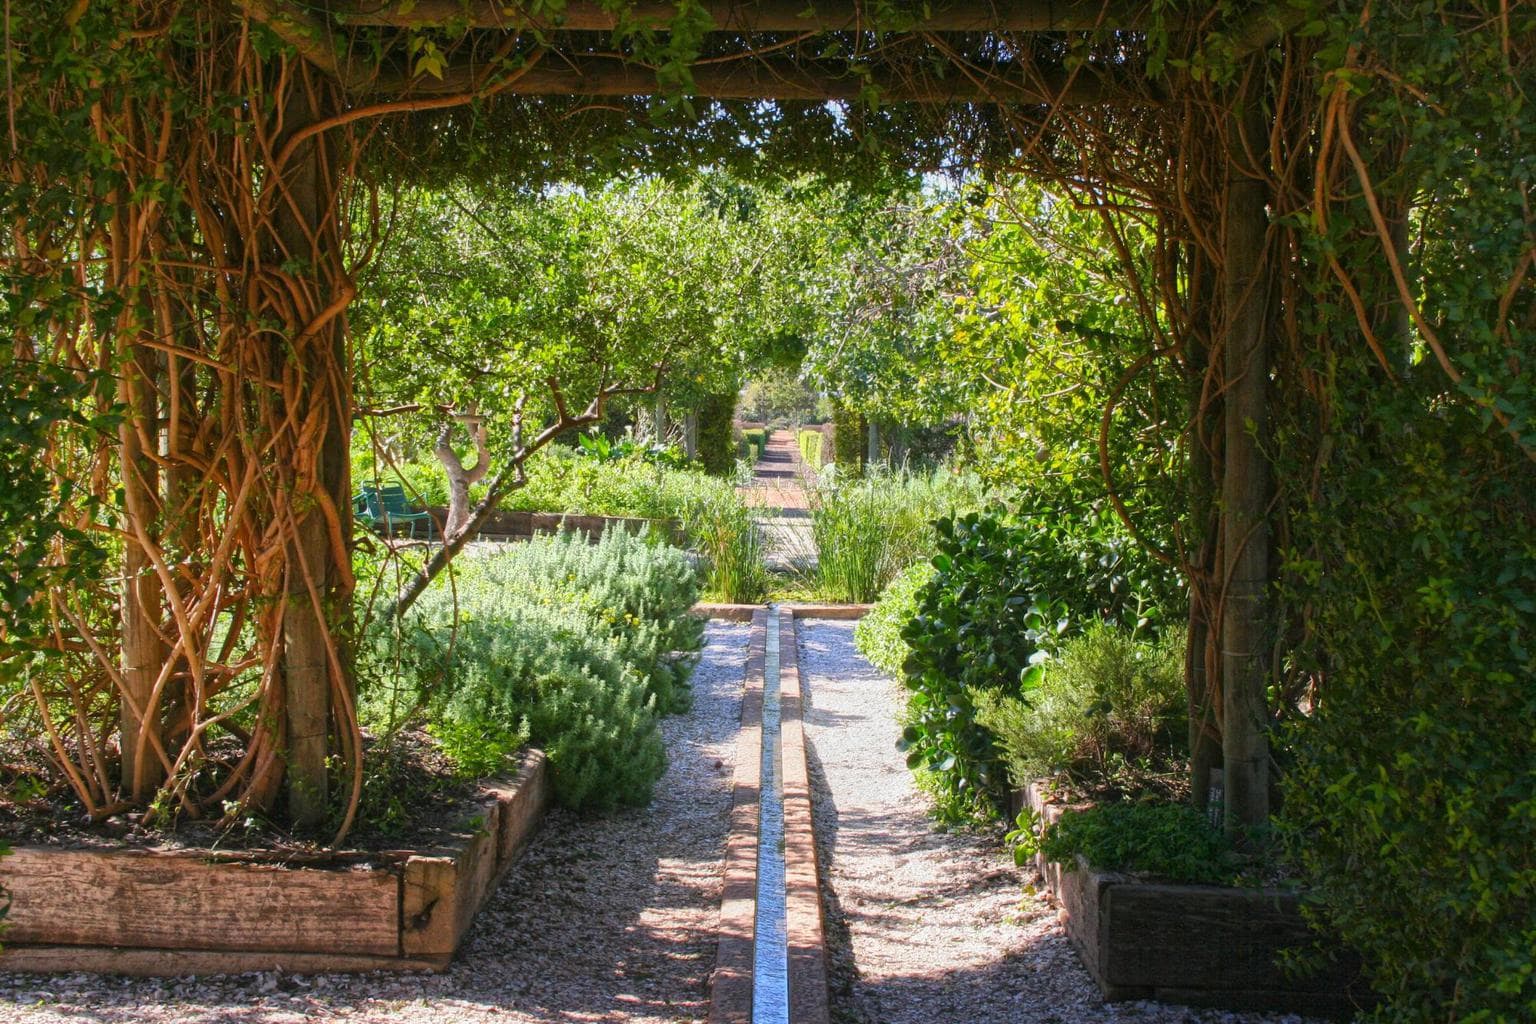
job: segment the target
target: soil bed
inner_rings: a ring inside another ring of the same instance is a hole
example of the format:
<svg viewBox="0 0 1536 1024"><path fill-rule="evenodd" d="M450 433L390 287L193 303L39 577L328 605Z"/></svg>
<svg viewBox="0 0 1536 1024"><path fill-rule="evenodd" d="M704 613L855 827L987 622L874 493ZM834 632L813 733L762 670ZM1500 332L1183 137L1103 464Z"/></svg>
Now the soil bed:
<svg viewBox="0 0 1536 1024"><path fill-rule="evenodd" d="M694 680L694 710L661 723L671 763L649 807L596 818L555 811L478 915L450 967L441 975L284 975L273 972L204 979L117 979L78 975L47 977L0 974L0 1019L17 1024L75 1021L215 1022L402 1021L441 1024L475 1021L593 1021L674 1022L703 1020L708 1008L708 978L715 961L722 853L729 813L747 631L744 625L710 623L706 650Z"/></svg>
<svg viewBox="0 0 1536 1024"><path fill-rule="evenodd" d="M802 622L800 667L806 690L806 727L811 761L828 938L833 1021L866 1024L930 1024L935 1021L964 1021L974 1024L1137 1022L1144 1024L1299 1022L1302 1017L1191 1009L1145 1002L1106 1003L1073 952L1054 908L1030 887L1034 873L1015 869L998 830L963 833L936 833L928 814L930 800L916 788L896 746L905 691L873 669L853 648L851 623Z"/></svg>
<svg viewBox="0 0 1536 1024"><path fill-rule="evenodd" d="M320 854L334 827L322 835L298 836L284 832L256 815L227 826L214 820L179 819L171 828L144 826L132 815L115 815L94 823L66 786L48 790L41 785L42 769L19 758L0 759L0 840L15 846L46 846L64 849L99 849L266 851L275 853ZM382 752L374 739L365 738L370 777L366 781L358 821L346 839L346 853L433 847L463 835L463 824L475 815L480 792L475 779L458 776L431 738L419 732L403 732Z"/></svg>

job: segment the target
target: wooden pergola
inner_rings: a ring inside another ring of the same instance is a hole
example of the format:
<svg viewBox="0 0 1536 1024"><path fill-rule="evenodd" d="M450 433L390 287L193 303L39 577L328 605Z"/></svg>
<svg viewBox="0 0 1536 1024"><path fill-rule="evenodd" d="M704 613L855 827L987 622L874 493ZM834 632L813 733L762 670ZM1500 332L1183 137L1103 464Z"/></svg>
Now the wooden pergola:
<svg viewBox="0 0 1536 1024"><path fill-rule="evenodd" d="M342 185L351 166L334 141L352 127L394 116L512 97L641 97L658 94L723 100L986 106L1027 111L1029 124L1048 125L1063 111L1160 108L1166 80L1146 72L1145 41L1155 5L1111 0L962 1L929 9L855 3L848 0L606 4L575 0L559 8L488 0L235 0L245 19L279 37L296 57L275 73L257 65L250 89L271 89L271 108L248 104L267 151L228 179L243 182L204 214L208 236L224 236L230 204L259 199L244 238L227 239L255 312L282 321L286 346L273 346L269 327L248 334L240 359L125 335L122 401L153 422L158 359L219 376L219 388L248 388L254 378L241 361L253 359L282 395L250 450L270 462L272 518L283 527L249 543L282 607L261 629L274 689L272 752L286 767L292 816L311 823L323 815L333 736L347 758L360 758L348 665L333 643L335 608L350 596L347 448L353 406L343 317L352 292L339 241ZM1217 107L1169 111L1168 117L1202 117L1207 137L1230 140L1220 181L1204 183L1203 207L1220 211L1218 276L1207 315L1222 382L1220 544L1202 570L1216 580L1220 614L1199 625L1213 630L1214 679L1196 685L1221 692L1219 727L1227 816L1232 823L1261 823L1267 816L1266 690L1270 656L1269 470L1263 452L1274 277L1266 180L1239 139L1268 137L1259 74L1224 89ZM130 799L148 799L172 766L150 719L170 680L209 663L218 599L198 590L172 600L184 583L158 561L148 513L129 524L123 599L123 747ZM1234 62L1254 64L1291 26L1264 16L1238 24L1180 23L1160 27L1190 40L1218 32ZM122 461L131 520L155 504L162 466L179 458L174 437L167 457L154 455L131 426L123 431ZM699 42L681 67L658 62L656 42L676 30ZM125 284L148 272L150 257L125 250L112 273ZM1065 59L1075 40L1096 45L1091 59ZM252 798L271 801L280 765ZM418 42L439 56L428 68L415 59ZM238 484L224 481L226 504L245 500ZM221 160L247 152L237 146L210 150Z"/></svg>

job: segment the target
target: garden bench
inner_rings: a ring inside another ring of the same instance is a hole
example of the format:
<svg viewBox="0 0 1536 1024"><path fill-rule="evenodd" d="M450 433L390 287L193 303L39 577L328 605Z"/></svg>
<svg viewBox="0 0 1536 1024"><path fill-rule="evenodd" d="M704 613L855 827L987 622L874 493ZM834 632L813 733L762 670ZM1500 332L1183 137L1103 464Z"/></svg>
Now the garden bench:
<svg viewBox="0 0 1536 1024"><path fill-rule="evenodd" d="M396 524L407 524L409 538L414 540L417 523L426 523L426 540L432 541L434 523L430 513L411 504L405 493L403 486L397 484L378 486L365 484L353 500L357 517L385 536L393 536Z"/></svg>

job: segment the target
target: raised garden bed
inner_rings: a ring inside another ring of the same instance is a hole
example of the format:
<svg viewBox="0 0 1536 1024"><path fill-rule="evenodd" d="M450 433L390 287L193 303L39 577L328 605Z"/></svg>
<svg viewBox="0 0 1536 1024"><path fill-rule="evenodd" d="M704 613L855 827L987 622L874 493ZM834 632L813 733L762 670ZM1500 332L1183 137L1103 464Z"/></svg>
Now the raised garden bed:
<svg viewBox="0 0 1536 1024"><path fill-rule="evenodd" d="M607 530L619 528L634 532L658 530L671 542L680 543L683 536L681 525L676 519L652 519L518 511L497 511L491 515L476 533L476 538L492 540L523 540L539 534L567 531L579 532L594 542ZM436 523L441 524L447 520L447 507L433 506L428 509Z"/></svg>
<svg viewBox="0 0 1536 1024"><path fill-rule="evenodd" d="M1346 1019L1367 999L1356 962L1344 955L1315 972L1295 977L1278 966L1284 951L1306 949L1317 939L1300 915L1301 896L1290 890L1155 883L1095 868L1080 858L1075 866L1050 862L1038 854L1034 860L1061 909L1069 938L1107 1001L1146 999L1222 1009L1290 1011ZM1047 800L1044 787L1036 782L1018 796L1046 822L1055 822L1068 807Z"/></svg>
<svg viewBox="0 0 1536 1024"><path fill-rule="evenodd" d="M544 754L530 750L514 778L484 785L473 816L453 842L433 848L372 853L349 852L309 855L270 851L64 849L48 846L22 846L0 861L0 882L13 897L0 958L0 971L82 971L144 975L224 973L279 969L289 971L440 970L448 964L473 917L539 823L550 797Z"/></svg>

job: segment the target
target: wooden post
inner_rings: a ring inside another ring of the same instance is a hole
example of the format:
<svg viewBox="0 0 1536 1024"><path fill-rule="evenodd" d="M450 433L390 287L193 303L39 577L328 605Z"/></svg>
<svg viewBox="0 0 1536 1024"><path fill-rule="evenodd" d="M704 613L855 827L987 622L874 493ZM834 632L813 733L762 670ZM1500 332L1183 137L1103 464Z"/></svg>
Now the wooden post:
<svg viewBox="0 0 1536 1024"><path fill-rule="evenodd" d="M1225 330L1222 364L1224 380L1224 464L1222 482L1222 570L1224 582L1221 627L1223 788L1226 829L1231 832L1265 824L1269 815L1267 704L1271 634L1268 508L1271 475L1262 447L1266 434L1269 361L1267 319L1271 271L1265 255L1268 222L1266 185L1251 168L1244 144L1262 154L1268 135L1256 101L1257 89L1246 89L1231 117L1223 230Z"/></svg>
<svg viewBox="0 0 1536 1024"><path fill-rule="evenodd" d="M119 720L122 785L129 798L140 803L148 801L164 777L153 746L146 743L140 756L140 738L159 729L158 708L152 703L155 686L165 662L167 652L159 634L162 589L148 554L134 538L133 524L153 534L156 529L158 471L151 454L144 450L143 437L156 437L158 410L150 369L154 364L154 354L130 343L119 371L118 400L128 412L118 429L126 533L123 554L123 578L120 610L122 634L121 662L126 693L120 703Z"/></svg>
<svg viewBox="0 0 1536 1024"><path fill-rule="evenodd" d="M283 621L281 653L285 722L286 786L289 816L296 825L315 826L328 814L331 692L333 675L331 623L338 573L328 520L307 495L295 494L289 496L297 526L286 547L287 603ZM274 223L277 238L290 258L307 264L317 295L324 295L321 277L329 245L339 246L331 207L337 195L322 133L298 146L284 171L284 180L270 186L287 192L275 202ZM314 465L318 485L343 512L350 507L348 443L350 393L337 394L331 378L323 364L307 374L300 414L325 406L326 419ZM285 123L294 132L315 119L303 82L290 84ZM312 342L316 352L330 346L328 357L345 366L344 336L338 318L322 329L326 335ZM310 590L312 584L322 599L317 610ZM341 515L343 529L350 528L350 515Z"/></svg>

